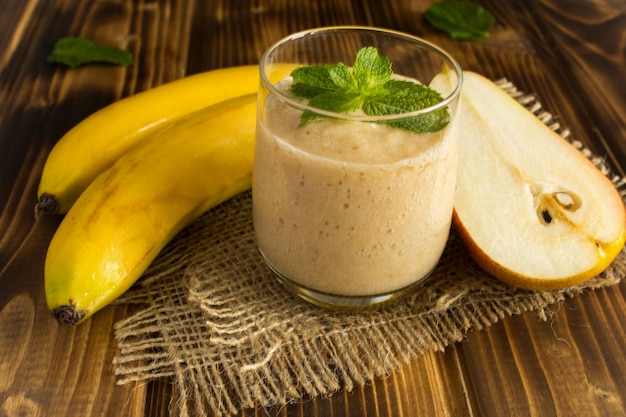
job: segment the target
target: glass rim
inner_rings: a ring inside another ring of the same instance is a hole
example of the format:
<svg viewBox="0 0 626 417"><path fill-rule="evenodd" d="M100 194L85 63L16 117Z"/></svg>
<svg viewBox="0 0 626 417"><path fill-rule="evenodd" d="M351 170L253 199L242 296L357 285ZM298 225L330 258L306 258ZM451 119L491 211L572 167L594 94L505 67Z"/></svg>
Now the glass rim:
<svg viewBox="0 0 626 417"><path fill-rule="evenodd" d="M262 55L259 66L260 80L267 89L283 103L303 111L311 111L317 114L337 119L372 122L396 120L414 117L433 112L449 106L460 94L463 82L463 72L457 61L447 52L440 47L422 38L406 33L386 28L352 25L346 26L331 26L315 28L293 33L279 40L270 46ZM264 69L269 56L283 44L310 36L314 36L321 33L344 32L350 31L370 32L390 35L416 43L443 58L457 74L457 82L451 93L440 102L434 105L410 112L390 115L375 116L339 113L325 110L309 106L284 94L272 84L268 78Z"/></svg>

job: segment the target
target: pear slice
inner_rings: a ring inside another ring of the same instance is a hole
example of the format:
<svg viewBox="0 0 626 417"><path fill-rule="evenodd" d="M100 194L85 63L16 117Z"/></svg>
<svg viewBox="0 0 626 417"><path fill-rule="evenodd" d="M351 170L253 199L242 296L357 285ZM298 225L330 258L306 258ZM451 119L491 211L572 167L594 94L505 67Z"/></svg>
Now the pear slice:
<svg viewBox="0 0 626 417"><path fill-rule="evenodd" d="M492 276L516 287L534 290L560 289L583 282L605 270L623 248L626 236L626 224L624 203L616 188L585 156L491 81L475 73L465 72L459 117L460 162L453 221L456 228L478 265Z"/></svg>

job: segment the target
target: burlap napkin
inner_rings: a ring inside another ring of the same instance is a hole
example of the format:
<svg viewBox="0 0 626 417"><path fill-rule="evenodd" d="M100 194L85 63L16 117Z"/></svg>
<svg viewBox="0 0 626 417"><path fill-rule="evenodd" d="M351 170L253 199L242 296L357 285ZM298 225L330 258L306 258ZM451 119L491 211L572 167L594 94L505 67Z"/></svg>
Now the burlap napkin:
<svg viewBox="0 0 626 417"><path fill-rule="evenodd" d="M477 267L454 231L439 265L429 280L409 298L380 310L357 313L330 312L302 302L279 285L262 261L256 247L252 223L250 193L246 193L217 207L187 228L165 249L139 283L119 301L137 304L138 311L114 327L119 348L114 361L119 384L156 378L170 378L175 386L176 397L172 404L173 416L206 415L208 410L217 415L235 414L246 407L282 405L299 398L326 395L341 389L351 390L373 378L384 376L426 351L442 351L451 343L461 341L469 330L478 331L508 316L534 310L544 321L550 314L549 306L587 290L616 284L626 275L626 251L622 252L609 268L599 276L581 285L560 291L531 292L512 288L493 279ZM560 128L533 97L520 93L505 79L498 84L525 105L547 124L567 138L569 132ZM578 142L572 142L608 176L607 168ZM611 179L625 197L626 181L617 177Z"/></svg>

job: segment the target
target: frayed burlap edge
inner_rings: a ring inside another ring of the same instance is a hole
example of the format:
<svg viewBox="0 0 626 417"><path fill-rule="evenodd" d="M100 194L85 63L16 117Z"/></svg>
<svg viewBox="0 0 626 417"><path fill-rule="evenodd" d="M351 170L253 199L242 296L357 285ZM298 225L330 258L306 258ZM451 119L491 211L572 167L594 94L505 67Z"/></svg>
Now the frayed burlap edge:
<svg viewBox="0 0 626 417"><path fill-rule="evenodd" d="M534 310L543 321L551 315L551 306L585 291L617 284L626 274L626 251L622 251L609 268L596 278L566 290L533 292L516 289L494 280L476 266L453 230L439 266L421 289L405 300L380 310L357 313L329 312L300 301L276 283L271 273L264 265L256 248L252 227L250 193L245 193L216 208L187 228L166 248L140 282L119 301L139 306L138 312L115 325L118 351L114 360L119 384L165 377L173 380L176 396L171 408L172 415L230 415L249 407L283 405L304 397L325 396L342 389L350 390L374 378L383 377L426 351L443 351L449 344L463 340L468 331L479 331L508 316ZM569 140L569 132L561 128L549 112L544 112L535 98L517 91L511 83L503 80L497 83L552 128ZM606 175L610 177L624 199L626 187L625 180L610 174L602 159L594 156L577 141L570 141Z"/></svg>

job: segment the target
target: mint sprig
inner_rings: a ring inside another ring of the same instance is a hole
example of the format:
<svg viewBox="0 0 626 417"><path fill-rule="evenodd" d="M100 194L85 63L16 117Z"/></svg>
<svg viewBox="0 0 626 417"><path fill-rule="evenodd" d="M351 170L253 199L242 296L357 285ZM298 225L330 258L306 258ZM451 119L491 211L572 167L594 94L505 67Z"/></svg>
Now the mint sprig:
<svg viewBox="0 0 626 417"><path fill-rule="evenodd" d="M424 17L432 26L446 32L451 38L455 39L475 41L487 38L491 29L495 22L495 17L487 10L479 6L468 1L444 1L432 4L425 12Z"/></svg>
<svg viewBox="0 0 626 417"><path fill-rule="evenodd" d="M97 44L91 40L81 37L66 37L57 41L52 52L47 58L47 62L62 64L72 68L91 63L99 62L117 65L129 66L135 63L131 53L120 48Z"/></svg>
<svg viewBox="0 0 626 417"><path fill-rule="evenodd" d="M379 55L375 47L367 47L358 51L353 67L350 68L343 63L300 67L291 72L292 80L291 93L296 97L308 100L308 106L331 112L345 114L361 110L368 116L379 116L396 115L413 112L435 105L443 100L439 92L418 83L399 79L392 79L392 65L389 59ZM444 128L449 122L449 111L445 107L438 110L417 116L378 121L380 123L415 133L436 132ZM315 120L326 117L313 111L305 111L300 120L300 126Z"/></svg>

